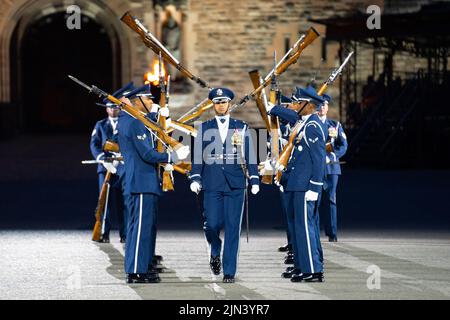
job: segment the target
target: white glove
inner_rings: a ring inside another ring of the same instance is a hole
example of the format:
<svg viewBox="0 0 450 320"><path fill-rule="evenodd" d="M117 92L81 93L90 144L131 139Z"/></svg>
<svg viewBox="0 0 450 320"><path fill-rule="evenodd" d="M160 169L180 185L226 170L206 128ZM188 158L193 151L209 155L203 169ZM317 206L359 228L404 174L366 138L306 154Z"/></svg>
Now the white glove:
<svg viewBox="0 0 450 320"><path fill-rule="evenodd" d="M327 155L326 157L326 164L329 164L331 161L329 157Z"/></svg>
<svg viewBox="0 0 450 320"><path fill-rule="evenodd" d="M267 171L273 171L274 168L272 162L271 164L271 159L267 159L264 163L264 169Z"/></svg>
<svg viewBox="0 0 450 320"><path fill-rule="evenodd" d="M172 153L172 160L175 164L176 163L187 158L188 157L190 153L190 149L189 146L183 146Z"/></svg>
<svg viewBox="0 0 450 320"><path fill-rule="evenodd" d="M284 193L284 189L282 185L281 186L280 184L279 189L282 193Z"/></svg>
<svg viewBox="0 0 450 320"><path fill-rule="evenodd" d="M195 181L191 183L190 186L191 191L197 194L201 191L201 185L197 182Z"/></svg>
<svg viewBox="0 0 450 320"><path fill-rule="evenodd" d="M174 171L174 167L170 164L166 164L164 167L164 170L168 172L170 172Z"/></svg>
<svg viewBox="0 0 450 320"><path fill-rule="evenodd" d="M165 107L161 107L159 113L160 111L160 116L167 118L170 115L169 108Z"/></svg>
<svg viewBox="0 0 450 320"><path fill-rule="evenodd" d="M305 200L308 201L317 201L318 199L318 195L320 195L316 192L309 190L305 193Z"/></svg>
<svg viewBox="0 0 450 320"><path fill-rule="evenodd" d="M155 104L152 104L152 107L150 111L152 113L157 113L158 111L161 107L157 104L153 103Z"/></svg>
<svg viewBox="0 0 450 320"><path fill-rule="evenodd" d="M113 163L107 162L103 162L103 166L105 167L107 171L111 172L112 174L116 174L117 170ZM118 163L117 160L116 162Z"/></svg>
<svg viewBox="0 0 450 320"><path fill-rule="evenodd" d="M259 185L252 185L251 192L254 196L255 195L258 194L260 190Z"/></svg>
<svg viewBox="0 0 450 320"><path fill-rule="evenodd" d="M283 138L281 138L281 143L282 147L286 146L288 144L288 140Z"/></svg>

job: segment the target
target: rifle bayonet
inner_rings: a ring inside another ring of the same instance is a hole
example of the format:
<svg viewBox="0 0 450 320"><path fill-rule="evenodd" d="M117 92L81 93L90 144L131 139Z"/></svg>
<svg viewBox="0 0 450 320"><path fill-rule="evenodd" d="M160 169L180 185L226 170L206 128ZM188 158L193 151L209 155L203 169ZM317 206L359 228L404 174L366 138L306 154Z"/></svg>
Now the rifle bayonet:
<svg viewBox="0 0 450 320"><path fill-rule="evenodd" d="M340 66L332 72L327 82L329 84L333 83L336 79L342 72L347 63L348 63L354 52L352 50L347 56L346 58Z"/></svg>

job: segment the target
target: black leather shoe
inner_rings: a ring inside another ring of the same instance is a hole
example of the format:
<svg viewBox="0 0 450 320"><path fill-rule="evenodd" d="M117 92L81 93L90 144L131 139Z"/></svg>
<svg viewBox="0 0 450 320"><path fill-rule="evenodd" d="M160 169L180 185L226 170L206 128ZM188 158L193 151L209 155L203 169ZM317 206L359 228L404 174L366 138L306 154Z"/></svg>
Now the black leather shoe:
<svg viewBox="0 0 450 320"><path fill-rule="evenodd" d="M294 266L293 266L288 267L286 268L286 272L291 272L296 269L295 268Z"/></svg>
<svg viewBox="0 0 450 320"><path fill-rule="evenodd" d="M153 264L158 263L162 261L163 261L163 257L160 255L154 255L152 260Z"/></svg>
<svg viewBox="0 0 450 320"><path fill-rule="evenodd" d="M280 252L287 252L292 250L292 249L291 245L288 244L286 245L278 248L279 253Z"/></svg>
<svg viewBox="0 0 450 320"><path fill-rule="evenodd" d="M328 241L331 242L338 242L338 240L336 236L329 236Z"/></svg>
<svg viewBox="0 0 450 320"><path fill-rule="evenodd" d="M234 283L235 281L235 280L234 276L226 275L224 275L223 279L223 283Z"/></svg>
<svg viewBox="0 0 450 320"><path fill-rule="evenodd" d="M284 261L285 264L294 264L294 257L293 255L290 255L286 256L286 257Z"/></svg>
<svg viewBox="0 0 450 320"><path fill-rule="evenodd" d="M145 283L158 283L161 281L160 277L156 274L151 273L147 273L145 274L128 274L127 276L126 283L130 284Z"/></svg>
<svg viewBox="0 0 450 320"><path fill-rule="evenodd" d="M301 281L308 282L324 282L324 277L323 273L300 273L302 274L292 276L291 281L292 282L303 282Z"/></svg>
<svg viewBox="0 0 450 320"><path fill-rule="evenodd" d="M301 271L296 269L293 268L295 267L288 267L286 270L286 272L282 273L281 277L287 279L291 278L296 275L300 275L301 273Z"/></svg>
<svg viewBox="0 0 450 320"><path fill-rule="evenodd" d="M120 238L120 243L126 243L126 238L122 238L124 237Z"/></svg>
<svg viewBox="0 0 450 320"><path fill-rule="evenodd" d="M110 243L110 241L109 236L101 236L101 237L98 242L101 243Z"/></svg>
<svg viewBox="0 0 450 320"><path fill-rule="evenodd" d="M160 273L164 273L164 267L155 265L154 265L148 267L148 273L158 274Z"/></svg>
<svg viewBox="0 0 450 320"><path fill-rule="evenodd" d="M221 270L221 263L220 256L214 257L211 256L210 261L210 267L214 275L219 275Z"/></svg>

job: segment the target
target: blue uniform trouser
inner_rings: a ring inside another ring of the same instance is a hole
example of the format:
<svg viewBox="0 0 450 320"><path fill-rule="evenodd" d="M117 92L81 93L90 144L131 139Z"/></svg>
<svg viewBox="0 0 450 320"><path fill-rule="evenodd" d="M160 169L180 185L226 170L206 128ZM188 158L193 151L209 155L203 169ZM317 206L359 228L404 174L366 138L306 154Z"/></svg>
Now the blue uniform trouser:
<svg viewBox="0 0 450 320"><path fill-rule="evenodd" d="M110 180L108 193L107 194L105 209L102 215L102 234L104 237L108 237L111 229L111 216L113 215L117 216L118 221L119 225L119 231L121 239L126 237L126 208L124 204L124 200L122 192L122 185L120 179L117 175L112 175ZM98 176L99 190L100 192L104 182L105 177L105 173L99 173Z"/></svg>
<svg viewBox="0 0 450 320"><path fill-rule="evenodd" d="M237 269L239 244L244 204L245 189L233 189L229 191L204 191L204 212L205 218L204 229L206 238L211 247L211 256L215 257L220 256L222 245L222 241L220 235L221 230L224 229L223 268L224 275L235 276Z"/></svg>
<svg viewBox="0 0 450 320"><path fill-rule="evenodd" d="M122 192L124 207L124 213L125 221L124 225L125 229L125 235L128 234L128 231L130 227L129 225L131 213L133 209L133 203L131 195L125 192L126 189L125 184L125 178L123 173L120 177L120 181L122 188L123 194Z"/></svg>
<svg viewBox="0 0 450 320"><path fill-rule="evenodd" d="M316 242L319 254L319 259L322 264L323 264L323 250L321 245L320 236L320 218L319 209L321 201L322 196L322 192L320 192L317 201L315 201L314 206L314 218L315 228Z"/></svg>
<svg viewBox="0 0 450 320"><path fill-rule="evenodd" d="M133 273L147 273L153 257L155 241L154 241L156 225L156 216L158 201L158 195L147 193L145 194L131 194L130 199L132 203L132 209L130 213L129 227L125 250L125 272L129 274Z"/></svg>
<svg viewBox="0 0 450 320"><path fill-rule="evenodd" d="M323 215L324 219L324 223L325 231L326 235L330 237L337 237L337 211L336 196L336 192L338 181L339 175L334 174L326 175L326 182L327 188L323 191L324 193L323 198L324 196L326 214Z"/></svg>
<svg viewBox="0 0 450 320"><path fill-rule="evenodd" d="M294 253L294 267L304 273L312 273L323 272L323 264L321 260L321 255L319 247L320 241L317 234L316 201L305 201L305 192L286 192L287 213L290 220L290 228Z"/></svg>
<svg viewBox="0 0 450 320"><path fill-rule="evenodd" d="M288 245L292 246L291 235L290 237L289 220L287 214L286 201L286 197L285 193L280 191L280 199L281 207L283 215L286 219L286 229L287 239Z"/></svg>

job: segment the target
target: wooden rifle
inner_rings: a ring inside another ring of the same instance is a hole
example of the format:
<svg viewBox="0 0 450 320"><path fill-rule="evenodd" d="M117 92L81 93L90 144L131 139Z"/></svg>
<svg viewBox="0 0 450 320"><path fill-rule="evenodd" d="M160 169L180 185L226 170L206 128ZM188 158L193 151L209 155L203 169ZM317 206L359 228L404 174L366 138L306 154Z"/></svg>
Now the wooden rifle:
<svg viewBox="0 0 450 320"><path fill-rule="evenodd" d="M160 99L159 104L162 109L168 108L167 101L166 88L165 81L165 77L162 72L163 68L162 64L163 64L162 56L160 50L159 55L159 77ZM162 178L162 188L163 192L173 191L174 189L173 177L171 173L163 169ZM167 128L166 121L166 117L159 114L159 124L166 132ZM161 141L161 136L158 132L158 137L160 138L157 143L157 151L161 153L166 152L163 144ZM158 168L159 173L161 172L161 168L165 169L165 165L159 165Z"/></svg>
<svg viewBox="0 0 450 320"><path fill-rule="evenodd" d="M293 49L289 56L281 60L283 62L279 63L273 72L279 76L285 72L291 65L296 63L304 50L307 47L320 35L313 27L310 27L305 36L301 38L301 41L297 41L297 49ZM271 77L266 77L261 85L250 93L245 96L240 100L238 104L233 105L230 110L231 111L237 108L246 104L251 98L255 98L256 95L269 85L271 81Z"/></svg>
<svg viewBox="0 0 450 320"><path fill-rule="evenodd" d="M68 77L75 82L87 89L90 93L94 93L100 97L106 98L116 105L122 110L143 123L145 126L151 133L156 132L157 137L161 139L165 144L175 151L181 148L186 147L178 141L169 136L164 130L161 126L149 119L140 111L136 109L132 106L125 103L95 86L89 86L74 77L69 75Z"/></svg>
<svg viewBox="0 0 450 320"><path fill-rule="evenodd" d="M102 234L102 220L101 218L104 212L109 192L110 185L110 181L112 174L110 171L107 171L99 196L95 213L95 217L96 221L93 229L92 238L93 241L100 241Z"/></svg>
<svg viewBox="0 0 450 320"><path fill-rule="evenodd" d="M197 76L196 76L180 63L170 52L153 34L149 32L143 24L136 18L132 16L130 12L126 12L121 18L122 23L123 22L135 32L138 34L145 45L157 54L161 53L163 57L166 61L172 65L177 69L185 76L192 80L198 84L202 87L211 89L209 85L203 80Z"/></svg>
<svg viewBox="0 0 450 320"><path fill-rule="evenodd" d="M184 124L189 123L197 119L205 112L213 107L213 102L210 100L206 98L197 105L182 116L177 120L179 122Z"/></svg>

